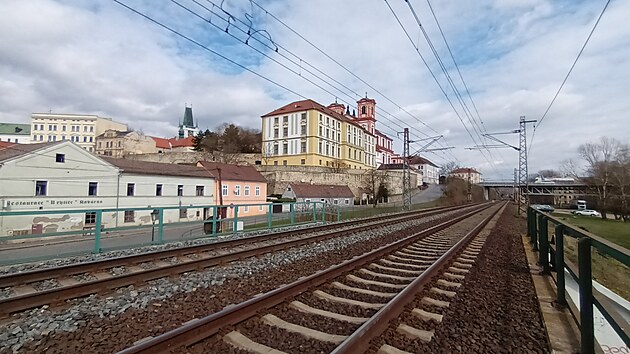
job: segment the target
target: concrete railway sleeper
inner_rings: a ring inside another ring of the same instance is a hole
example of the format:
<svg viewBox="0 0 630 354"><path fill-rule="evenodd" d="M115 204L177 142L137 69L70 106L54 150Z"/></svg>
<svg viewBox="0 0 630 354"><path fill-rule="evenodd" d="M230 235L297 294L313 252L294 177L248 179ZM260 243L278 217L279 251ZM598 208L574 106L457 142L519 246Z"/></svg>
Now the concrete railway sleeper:
<svg viewBox="0 0 630 354"><path fill-rule="evenodd" d="M188 247L141 254L106 260L11 274L0 277L0 287L11 290L14 295L0 300L0 317L5 317L12 313L43 305L60 303L66 300L101 292L105 292L124 286L141 284L151 280L197 270L293 247L299 246L368 229L380 227L444 213L456 213L464 208L449 207L424 210L338 224L238 239ZM56 288L38 291L36 284L42 281L55 284Z"/></svg>
<svg viewBox="0 0 630 354"><path fill-rule="evenodd" d="M417 292L428 279L432 277L480 231L503 206L485 205L477 209L364 254L238 304L227 307L221 311L182 326L154 338L146 338L119 353L155 353L171 351L192 352L220 352L230 350L244 350L257 353L280 353L303 352L307 348L315 352L329 352L342 349L350 343L365 341L365 328L384 321L390 311L401 312L406 302L401 302L401 295L405 300L411 291ZM454 277L446 276L435 289L436 298L450 297L458 278L469 269L471 255L460 255L445 271ZM432 311L418 309L421 315L432 318L440 315ZM477 252L482 245L477 239L470 247L469 252ZM433 299L433 306L444 305L443 300Z"/></svg>

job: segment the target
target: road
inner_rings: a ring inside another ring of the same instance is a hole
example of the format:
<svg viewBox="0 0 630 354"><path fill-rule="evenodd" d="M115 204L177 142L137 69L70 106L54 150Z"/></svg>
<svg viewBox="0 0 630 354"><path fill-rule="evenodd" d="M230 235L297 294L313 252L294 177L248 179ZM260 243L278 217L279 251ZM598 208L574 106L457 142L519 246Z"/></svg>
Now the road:
<svg viewBox="0 0 630 354"><path fill-rule="evenodd" d="M436 200L440 198L443 194L443 186L438 184L430 184L428 188L412 196L412 204L424 203Z"/></svg>

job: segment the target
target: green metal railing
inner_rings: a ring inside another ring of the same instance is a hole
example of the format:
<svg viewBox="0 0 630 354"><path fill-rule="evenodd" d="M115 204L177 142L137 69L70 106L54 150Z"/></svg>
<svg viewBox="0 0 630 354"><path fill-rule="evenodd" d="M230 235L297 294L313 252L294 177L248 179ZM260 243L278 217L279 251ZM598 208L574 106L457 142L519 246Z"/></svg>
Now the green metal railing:
<svg viewBox="0 0 630 354"><path fill-rule="evenodd" d="M591 253L593 248L603 255L614 259L630 268L630 251L590 233L577 228L547 214L530 207L527 211L527 227L530 240L534 250L539 252L539 263L543 273L549 274L553 269L556 273L557 293L556 303L561 306L567 306L566 290L565 267L579 286L579 316L573 314L579 323L581 342L581 353L590 354L595 352L595 344L593 306L597 308L626 345L630 347L630 327L627 322L615 309L608 298L593 288L593 283L592 271L593 265ZM569 237L577 240L577 267L569 261L565 260L565 237ZM553 226L553 234L551 240L549 236L549 226Z"/></svg>

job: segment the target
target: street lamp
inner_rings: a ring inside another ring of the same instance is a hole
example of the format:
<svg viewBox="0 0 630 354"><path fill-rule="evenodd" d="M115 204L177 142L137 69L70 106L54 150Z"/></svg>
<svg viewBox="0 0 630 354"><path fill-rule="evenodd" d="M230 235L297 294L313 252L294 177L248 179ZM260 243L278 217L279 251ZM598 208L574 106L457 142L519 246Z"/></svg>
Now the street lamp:
<svg viewBox="0 0 630 354"><path fill-rule="evenodd" d="M155 242L154 241L154 237L155 223L158 217L159 213L160 212L156 209L154 209L150 214L152 222L152 228L151 239L151 243Z"/></svg>

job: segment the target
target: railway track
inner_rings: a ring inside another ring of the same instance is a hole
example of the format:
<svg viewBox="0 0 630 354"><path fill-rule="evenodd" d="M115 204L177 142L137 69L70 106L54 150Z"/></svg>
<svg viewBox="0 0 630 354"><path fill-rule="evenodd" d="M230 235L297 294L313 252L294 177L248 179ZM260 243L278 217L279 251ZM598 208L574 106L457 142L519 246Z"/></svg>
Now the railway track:
<svg viewBox="0 0 630 354"><path fill-rule="evenodd" d="M14 295L0 300L0 317L5 317L12 313L48 304L60 304L66 300L98 293L105 293L114 289L130 285L139 285L151 280L197 270L259 255L358 232L364 230L446 213L454 213L467 208L455 207L445 207L379 217L367 220L361 220L317 227L230 240L213 243L159 251L117 258L4 275L0 277L0 286ZM56 287L50 289L38 290L38 285L43 283L52 284Z"/></svg>
<svg viewBox="0 0 630 354"><path fill-rule="evenodd" d="M143 340L119 353L155 353L180 350L184 352L218 352L243 350L264 353L316 352L357 353L370 350L396 354L394 345L370 348L370 342L388 328L389 324L430 280L436 281L425 301L426 308L414 308L420 318L440 323L440 308L448 305L447 299L454 295L462 279L471 267L483 244L483 238L474 239L487 224L505 205L497 205L486 205L367 253L326 269L203 318L195 320L167 333ZM431 331L406 325L400 330L430 341Z"/></svg>

